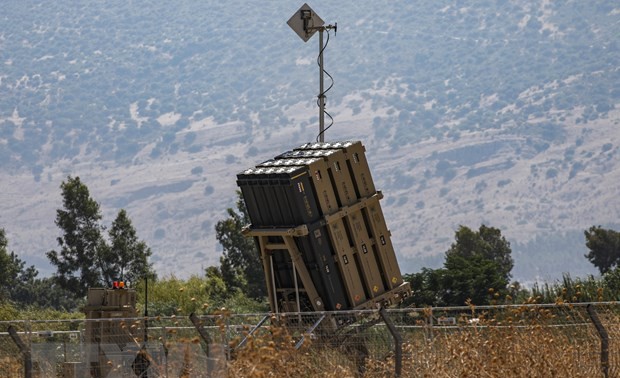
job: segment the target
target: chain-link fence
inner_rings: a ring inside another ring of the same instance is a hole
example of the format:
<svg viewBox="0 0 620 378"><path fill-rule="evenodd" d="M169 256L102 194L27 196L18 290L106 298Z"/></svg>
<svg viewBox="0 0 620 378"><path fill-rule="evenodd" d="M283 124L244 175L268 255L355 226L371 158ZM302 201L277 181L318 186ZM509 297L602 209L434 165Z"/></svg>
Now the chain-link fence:
<svg viewBox="0 0 620 378"><path fill-rule="evenodd" d="M0 322L0 376L9 377L213 377L314 375L331 376L405 377L442 376L494 376L527 377L563 376L578 377L620 377L620 305L615 303L587 304L534 305L437 308L416 308L344 312L269 314L225 314L183 317L114 318L91 320L37 320Z"/></svg>
<svg viewBox="0 0 620 378"><path fill-rule="evenodd" d="M551 376L580 377L619 377L620 372L620 306L615 303L593 303L588 304L536 305L436 308L389 311L392 321L400 326L405 345L404 362L405 370L414 370L424 366L428 367L427 371L435 371L450 376L472 376L547 377Z"/></svg>

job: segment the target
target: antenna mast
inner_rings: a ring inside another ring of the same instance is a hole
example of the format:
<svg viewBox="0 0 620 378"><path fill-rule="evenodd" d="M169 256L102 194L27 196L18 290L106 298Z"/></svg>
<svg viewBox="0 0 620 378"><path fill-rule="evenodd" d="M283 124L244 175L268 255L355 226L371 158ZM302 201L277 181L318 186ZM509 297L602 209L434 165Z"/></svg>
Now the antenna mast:
<svg viewBox="0 0 620 378"><path fill-rule="evenodd" d="M337 33L337 22L333 25L324 25L324 21L305 3L287 22L290 27L306 42L318 31L319 33L319 92L318 98L319 112L319 133L318 137L320 142L324 142L325 122L325 104L324 75L325 72L323 54L324 50L323 35L323 31L332 29Z"/></svg>

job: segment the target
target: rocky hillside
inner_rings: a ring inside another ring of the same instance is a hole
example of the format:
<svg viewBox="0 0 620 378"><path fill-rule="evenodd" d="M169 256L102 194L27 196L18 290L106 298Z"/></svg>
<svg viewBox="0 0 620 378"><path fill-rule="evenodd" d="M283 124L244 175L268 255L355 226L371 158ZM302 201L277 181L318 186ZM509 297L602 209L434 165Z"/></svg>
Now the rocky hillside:
<svg viewBox="0 0 620 378"><path fill-rule="evenodd" d="M325 55L326 68L336 81L327 95L327 109L336 121L327 132L327 140L356 139L365 143L376 183L385 192L383 207L405 272L415 272L422 266L439 266L459 223L476 229L482 222L499 228L512 243L516 261L514 276L523 281L556 278L565 270L579 276L593 271L584 257L583 230L594 224L618 228L620 167L620 48L618 44L620 8L609 1L452 1L337 2L318 2L309 4L328 23L338 22L338 35L331 33ZM217 262L219 252L212 227L235 201L235 174L257 162L317 137L317 37L304 44L285 23L302 3L192 2L154 3L142 1L73 2L29 0L5 4L0 24L0 226L6 229L13 250L46 273L45 251L56 248L55 210L61 205L59 185L67 175L79 175L102 205L108 224L120 208L126 208L141 236L153 248L155 265L162 274L188 275Z"/></svg>

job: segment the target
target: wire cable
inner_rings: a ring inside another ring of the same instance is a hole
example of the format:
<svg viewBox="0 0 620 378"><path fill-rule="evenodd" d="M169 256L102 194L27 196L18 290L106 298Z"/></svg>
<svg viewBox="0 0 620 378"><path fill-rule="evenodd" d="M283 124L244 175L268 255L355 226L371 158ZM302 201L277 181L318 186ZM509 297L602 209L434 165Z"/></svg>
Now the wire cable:
<svg viewBox="0 0 620 378"><path fill-rule="evenodd" d="M327 34L326 41L324 45L320 51L317 60L317 65L321 68L322 72L328 76L331 81L331 83L328 88L318 95L317 102L317 106L321 107L320 106L320 102L322 98L326 98L325 94L334 86L334 80L332 76L321 66L320 61L323 54L328 45L330 37L329 29L327 29ZM327 130L334 124L334 120L332 116L325 110L326 103L324 102L323 113L328 116L330 120L330 124L326 127L317 135L316 140L317 144L319 142L321 135L324 135Z"/></svg>

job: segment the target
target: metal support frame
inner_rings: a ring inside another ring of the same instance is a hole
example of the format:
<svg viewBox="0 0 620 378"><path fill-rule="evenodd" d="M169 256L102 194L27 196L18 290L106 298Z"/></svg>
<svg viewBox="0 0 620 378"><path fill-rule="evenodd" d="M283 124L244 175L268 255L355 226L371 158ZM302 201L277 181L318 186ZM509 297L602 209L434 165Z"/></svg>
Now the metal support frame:
<svg viewBox="0 0 620 378"><path fill-rule="evenodd" d="M301 254L295 242L295 238L309 235L309 226L304 224L299 226L290 228L257 228L245 227L242 233L247 236L252 236L257 238L264 270L268 296L274 313L279 313L280 309L278 304L277 291L273 261L273 253L281 253L273 251L285 250L289 253L293 266L293 277L296 296L297 312L301 312L298 282L299 278L308 296L314 311L325 311L324 304L318 293L316 287L304 262ZM376 309L382 307L387 307L401 301L410 295L411 291L410 284L406 281L382 294L370 298L365 302L355 307L356 310L367 309ZM381 190L376 193L354 204L342 207L332 214L327 215L312 226L329 225L352 214L379 202L383 197ZM283 241L275 243L267 239L272 236L279 236Z"/></svg>
<svg viewBox="0 0 620 378"><path fill-rule="evenodd" d="M294 265L296 266L303 286L309 298L313 308L316 311L324 311L325 309L323 300L319 295L311 276L303 260L301 253L297 247L292 236L284 236L283 239Z"/></svg>
<svg viewBox="0 0 620 378"><path fill-rule="evenodd" d="M319 325L325 318L327 314L322 314L320 318L311 326L296 344L295 347L296 350L300 348L303 344L305 342L306 334L311 334Z"/></svg>
<svg viewBox="0 0 620 378"><path fill-rule="evenodd" d="M369 206L370 204L377 203L383 198L383 194L381 191L377 191L376 193L369 197L361 199L357 202L351 205L341 207L339 210L331 214L325 216L325 222L328 224L332 223L337 220L345 217L350 214L354 213L360 210Z"/></svg>
<svg viewBox="0 0 620 378"><path fill-rule="evenodd" d="M262 327L262 325L271 317L268 315L266 315L251 329L241 342L237 345L235 349L241 348L242 347L246 344L248 340L258 329Z"/></svg>
<svg viewBox="0 0 620 378"><path fill-rule="evenodd" d="M294 287L295 291L297 308L297 312L300 313L301 311L301 307L299 293L299 289L297 275L297 271L295 267L295 263L293 262L292 266L292 270L294 282Z"/></svg>
<svg viewBox="0 0 620 378"><path fill-rule="evenodd" d="M276 289L273 262L273 257L271 251L266 247L267 241L267 236L257 236L259 247L259 251L261 258L265 275L265 282L269 301L272 305L272 311L278 314L278 308L276 299L277 297L275 289ZM246 233L250 233L250 231L244 230Z"/></svg>
<svg viewBox="0 0 620 378"><path fill-rule="evenodd" d="M251 228L244 228L243 233L247 236L257 237L266 278L266 282L269 299L274 313L278 313L277 292L273 268L272 255L275 250L286 250L289 254L292 260L298 311L300 312L300 303L297 279L298 275L301 281L303 288L307 294L314 310L321 311L325 310L324 303L318 292L310 274L305 264L301 253L295 243L294 237L298 237L305 236L309 234L308 228L306 224L292 228L253 229ZM278 236L282 238L283 243L272 243L268 242L268 236Z"/></svg>

